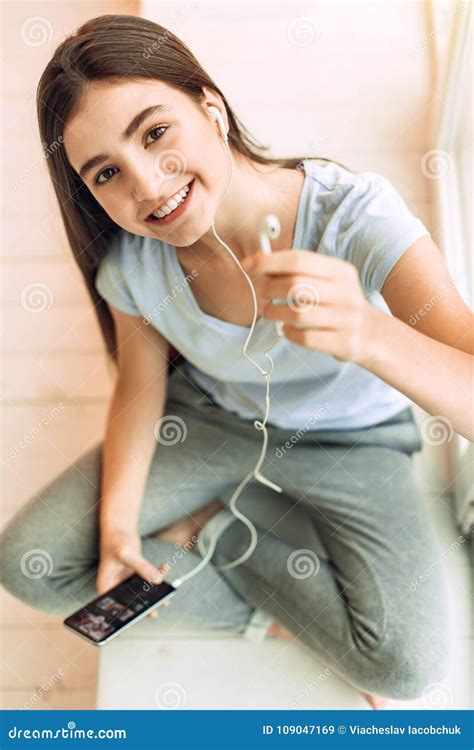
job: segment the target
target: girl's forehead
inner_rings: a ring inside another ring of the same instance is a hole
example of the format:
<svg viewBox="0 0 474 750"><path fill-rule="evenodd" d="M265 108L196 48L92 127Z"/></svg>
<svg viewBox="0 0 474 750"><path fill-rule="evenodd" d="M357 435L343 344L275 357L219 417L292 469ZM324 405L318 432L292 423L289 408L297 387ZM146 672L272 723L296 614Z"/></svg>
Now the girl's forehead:
<svg viewBox="0 0 474 750"><path fill-rule="evenodd" d="M85 86L81 99L82 106L92 105L97 106L97 101L115 101L119 105L127 106L127 104L137 100L149 98L151 96L159 96L163 99L163 103L168 104L185 101L186 98L183 93L163 82L150 79L128 80L127 81L105 80L89 82Z"/></svg>
<svg viewBox="0 0 474 750"><path fill-rule="evenodd" d="M73 115L67 122L63 132L64 144L69 162L79 172L78 162L83 162L93 144L98 147L109 142L124 139L127 130L136 129L132 124L139 119L139 123L153 115L164 117L184 113L186 106L191 104L183 93L161 82L150 80L125 82L99 81L88 84ZM186 108L186 120L190 114Z"/></svg>
<svg viewBox="0 0 474 750"><path fill-rule="evenodd" d="M103 81L92 82L87 84L75 109L64 129L65 138L67 129L74 130L79 126L83 133L86 128L97 128L109 122L116 123L136 114L139 110L152 106L161 105L162 111L177 113L187 111L192 107L192 103L183 92L160 81L147 80L125 82Z"/></svg>

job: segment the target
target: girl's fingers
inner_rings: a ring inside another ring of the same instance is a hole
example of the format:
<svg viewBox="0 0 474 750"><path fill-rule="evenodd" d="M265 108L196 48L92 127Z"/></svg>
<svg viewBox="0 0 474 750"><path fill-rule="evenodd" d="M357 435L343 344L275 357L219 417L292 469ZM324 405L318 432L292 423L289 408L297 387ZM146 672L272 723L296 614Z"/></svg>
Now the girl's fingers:
<svg viewBox="0 0 474 750"><path fill-rule="evenodd" d="M150 613L149 612L149 617L154 619L158 617L159 613L159 609L157 610L155 610ZM164 602L163 607L167 607L171 604L171 600L167 600L169 601Z"/></svg>
<svg viewBox="0 0 474 750"><path fill-rule="evenodd" d="M258 275L262 273L271 274L300 274L314 276L318 278L331 278L337 274L342 263L348 263L337 258L316 254L312 251L301 249L296 253L292 249L280 251L267 256L262 252L254 253L253 263L248 259L241 264L250 275Z"/></svg>
<svg viewBox="0 0 474 750"><path fill-rule="evenodd" d="M335 295L339 296L337 287L332 279L317 279L313 277L301 275L297 276L278 276L266 277L265 281L261 281L262 286L258 288L263 299L268 300L272 298L285 298L296 301L306 294L311 296L318 304L330 304L334 302Z"/></svg>
<svg viewBox="0 0 474 750"><path fill-rule="evenodd" d="M158 568L150 562L144 558L137 552L133 548L125 547L120 553L120 558L123 562L131 567L143 578L147 581L154 584L159 583L163 580L170 566L165 563Z"/></svg>
<svg viewBox="0 0 474 750"><path fill-rule="evenodd" d="M299 311L289 306L279 305L268 305L261 316L269 320L282 320L292 326L299 323L307 327L318 329L335 330L347 327L347 319L338 311L325 307L309 307L304 308Z"/></svg>

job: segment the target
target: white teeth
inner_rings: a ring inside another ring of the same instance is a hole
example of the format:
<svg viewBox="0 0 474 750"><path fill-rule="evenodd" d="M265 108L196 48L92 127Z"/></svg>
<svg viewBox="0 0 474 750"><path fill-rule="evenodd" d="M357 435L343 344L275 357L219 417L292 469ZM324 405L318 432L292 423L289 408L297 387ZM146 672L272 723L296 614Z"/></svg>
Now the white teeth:
<svg viewBox="0 0 474 750"><path fill-rule="evenodd" d="M173 198L169 199L167 203L155 212L151 214L157 218L162 218L167 215L168 215L181 204L189 191L189 186L185 186L185 187L173 196Z"/></svg>

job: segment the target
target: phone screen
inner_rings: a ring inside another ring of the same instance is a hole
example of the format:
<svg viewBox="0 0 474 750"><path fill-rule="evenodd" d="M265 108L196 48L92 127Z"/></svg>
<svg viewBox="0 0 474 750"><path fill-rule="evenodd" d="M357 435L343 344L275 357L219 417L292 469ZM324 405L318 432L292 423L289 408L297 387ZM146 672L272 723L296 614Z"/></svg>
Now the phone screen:
<svg viewBox="0 0 474 750"><path fill-rule="evenodd" d="M90 602L85 606L69 616L64 621L64 625L78 632L97 645L104 643L120 631L145 616L152 607L176 591L172 584L165 581L158 584L151 584L137 574L133 575Z"/></svg>

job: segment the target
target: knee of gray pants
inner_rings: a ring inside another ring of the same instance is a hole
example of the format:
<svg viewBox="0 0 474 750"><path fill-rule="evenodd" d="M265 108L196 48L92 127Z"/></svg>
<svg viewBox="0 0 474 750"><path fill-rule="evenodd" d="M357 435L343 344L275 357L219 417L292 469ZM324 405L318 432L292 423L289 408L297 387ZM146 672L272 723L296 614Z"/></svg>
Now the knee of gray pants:
<svg viewBox="0 0 474 750"><path fill-rule="evenodd" d="M371 683L367 687L369 692L398 700L425 699L429 708L430 694L435 688L438 694L443 690L443 682L446 678L451 657L451 626L447 602L447 582L443 574L439 572L424 583L424 587L413 590L409 587L405 591L404 596L398 596L395 602L386 602L386 611L385 626L382 636L374 647L364 652L363 670L365 678ZM447 684L444 689L449 693Z"/></svg>
<svg viewBox="0 0 474 750"><path fill-rule="evenodd" d="M358 624L357 635L350 649L347 643L340 643L340 654L334 652L334 657L339 663L342 674L357 687L374 694L398 700L413 700L427 696L428 703L430 690L434 690L434 683L441 683L449 667L449 631L445 605L446 598L441 595L442 580L433 578L432 585L406 596L394 607L387 602L382 605L386 607L385 624L383 631L379 635L367 631L363 637L362 623ZM249 536L247 529L241 523L234 523L223 534L217 545L213 560L217 565L224 564L239 557L248 548ZM307 630L311 637L305 643L311 651L311 643L318 643L321 638L317 618ZM324 661L324 655L318 652L318 657Z"/></svg>
<svg viewBox="0 0 474 750"><path fill-rule="evenodd" d="M449 644L444 632L433 632L418 640L408 630L393 632L388 629L382 642L374 649L366 654L369 684L366 689L371 693L397 700L412 700L425 698L429 704L430 690L440 692L449 667ZM450 690L446 684L446 691Z"/></svg>
<svg viewBox="0 0 474 750"><path fill-rule="evenodd" d="M61 593L61 586L58 581L63 575L56 565L51 554L42 547L32 545L31 536L23 542L24 535L13 521L3 531L0 535L0 564L1 576L0 581L6 590L16 598L28 605L47 613L59 615L68 614L77 608L74 601L71 597Z"/></svg>
<svg viewBox="0 0 474 750"><path fill-rule="evenodd" d="M31 606L36 607L44 601L44 582L43 578L47 572L49 562L43 551L42 552L31 550L29 556L26 550L24 556L18 556L18 545L11 542L5 531L0 538L0 553L1 583L10 594ZM44 565L46 573L41 573Z"/></svg>

